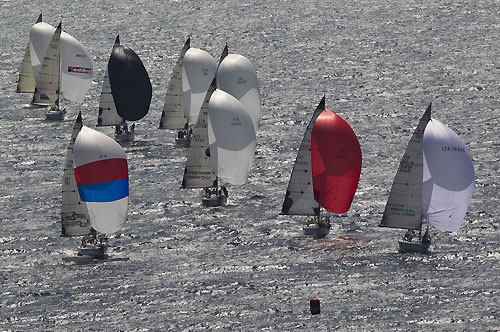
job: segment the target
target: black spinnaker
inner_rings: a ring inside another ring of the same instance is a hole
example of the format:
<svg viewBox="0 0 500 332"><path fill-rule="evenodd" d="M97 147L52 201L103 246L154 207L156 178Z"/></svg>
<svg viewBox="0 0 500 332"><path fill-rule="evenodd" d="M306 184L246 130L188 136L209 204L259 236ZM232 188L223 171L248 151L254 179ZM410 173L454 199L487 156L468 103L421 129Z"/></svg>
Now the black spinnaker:
<svg viewBox="0 0 500 332"><path fill-rule="evenodd" d="M148 74L142 62L136 53L131 49L121 45L114 48L108 63L109 78L113 97L118 114L127 121L135 121L144 117L148 112L152 95L152 88Z"/></svg>

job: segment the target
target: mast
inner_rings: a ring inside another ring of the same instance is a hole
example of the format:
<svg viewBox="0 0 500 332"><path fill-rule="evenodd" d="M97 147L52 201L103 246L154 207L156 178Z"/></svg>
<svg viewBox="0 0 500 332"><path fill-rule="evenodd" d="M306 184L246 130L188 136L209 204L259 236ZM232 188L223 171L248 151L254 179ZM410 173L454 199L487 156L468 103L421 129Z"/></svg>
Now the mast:
<svg viewBox="0 0 500 332"><path fill-rule="evenodd" d="M82 120L81 113L79 113L74 125L69 144L67 150L63 173L62 194L61 222L62 232L62 236L76 236L89 234L90 228L90 218L86 207L81 200L76 183L74 168L74 147L75 141L82 127Z"/></svg>
<svg viewBox="0 0 500 332"><path fill-rule="evenodd" d="M97 126L113 126L122 124L126 121L118 115L112 93L111 88L109 77L108 65L107 64L100 99L98 114L98 119ZM116 38L111 52L120 45L119 33ZM109 58L108 63L109 65Z"/></svg>
<svg viewBox="0 0 500 332"><path fill-rule="evenodd" d="M320 212L320 204L315 200L313 190L311 158L311 137L312 129L317 118L325 108L325 96L323 96L312 116L307 127L297 153L296 159L292 170L281 212L280 214L291 215L302 215L319 216Z"/></svg>
<svg viewBox="0 0 500 332"><path fill-rule="evenodd" d="M184 106L183 77L183 65L184 57L190 46L190 37L188 37L182 49L178 59L175 65L168 85L167 92L165 96L164 103L159 126L159 129L180 129L185 128L185 126L188 122L188 118L185 117Z"/></svg>
<svg viewBox="0 0 500 332"><path fill-rule="evenodd" d="M385 208L380 226L405 229L421 230L422 224L422 190L423 168L423 139L425 129L431 117L431 103L423 115L414 131L402 158L391 189Z"/></svg>
<svg viewBox="0 0 500 332"><path fill-rule="evenodd" d="M33 93L35 88L35 77L33 72L31 60L30 45L29 41L28 41L23 59L21 66L17 85L16 90L17 93ZM40 12L39 16L35 24L42 22L42 12Z"/></svg>
<svg viewBox="0 0 500 332"><path fill-rule="evenodd" d="M216 80L214 78L207 92L199 113L195 124L193 128L193 134L188 152L182 183L182 188L204 188L212 186L213 182L217 180L217 174L214 174L210 160L211 156L209 145L208 132L208 107L210 99L216 88Z"/></svg>
<svg viewBox="0 0 500 332"><path fill-rule="evenodd" d="M53 35L50 43L42 62L41 70L35 78L36 82L35 92L33 98L33 104L42 105L46 106L56 104L57 106L59 102L60 86L60 48L61 26L60 22Z"/></svg>

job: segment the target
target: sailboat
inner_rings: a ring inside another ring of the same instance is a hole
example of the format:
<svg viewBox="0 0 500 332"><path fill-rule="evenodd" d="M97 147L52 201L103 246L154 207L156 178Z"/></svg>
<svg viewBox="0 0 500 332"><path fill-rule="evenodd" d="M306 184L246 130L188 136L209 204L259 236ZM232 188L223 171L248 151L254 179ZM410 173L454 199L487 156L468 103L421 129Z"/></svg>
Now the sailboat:
<svg viewBox="0 0 500 332"><path fill-rule="evenodd" d="M35 78L34 73L32 68L30 50L30 42L28 41L23 59L20 70L16 92L19 93L33 93L35 89ZM42 22L42 13L40 13L38 18L35 24Z"/></svg>
<svg viewBox="0 0 500 332"><path fill-rule="evenodd" d="M165 96L163 109L160 121L159 129L179 129L176 138L176 143L179 144L188 146L190 143L188 119L185 114L184 104L183 79L183 65L184 57L190 46L190 38L188 37L182 49L178 59L174 67L172 75L168 84L167 92Z"/></svg>
<svg viewBox="0 0 500 332"><path fill-rule="evenodd" d="M185 167L182 183L182 188L204 188L202 199L203 206L224 206L227 202L228 192L225 186L219 188L216 173L212 168L208 135L208 105L213 92L217 89L216 79L214 78L206 94L196 121L192 129L192 135ZM226 44L219 60L219 65L228 53L228 49Z"/></svg>
<svg viewBox="0 0 500 332"><path fill-rule="evenodd" d="M237 185L246 183L252 162L255 149L255 137L257 128L250 112L233 96L222 90L217 88L218 81L214 79L209 87L202 105L195 125L193 129L193 136L188 153L182 184L183 188L204 188L202 202L203 206L222 206L227 203L228 193L225 185L219 186L220 180ZM219 60L219 69L228 54L228 48L226 44ZM241 77L246 77L245 73L241 72ZM217 78L219 73L217 69Z"/></svg>
<svg viewBox="0 0 500 332"><path fill-rule="evenodd" d="M41 60L39 54L44 45L39 41L43 41L47 34L52 28L51 26L42 22L34 25L30 30L30 53L33 71L35 75L35 89L32 104L40 106L49 106L46 112L47 119L54 120L63 120L66 111L59 107L61 95L68 99L78 103L82 102L85 95L91 83L93 63L90 56L79 42L67 33L62 32L61 22L53 33L51 39L46 48L45 54Z"/></svg>
<svg viewBox="0 0 500 332"><path fill-rule="evenodd" d="M186 161L182 183L182 188L204 188L204 192L202 198L202 205L207 206L222 206L227 203L228 193L225 186L219 189L218 184L218 179L212 169L212 165L210 159L210 152L208 134L208 105L211 97L217 86L215 77L208 89L200 109L196 122L193 127L189 145L188 156ZM219 63L220 64L222 60L227 54L227 44L222 53Z"/></svg>
<svg viewBox="0 0 500 332"><path fill-rule="evenodd" d="M428 253L431 243L429 232L429 223L442 230L453 232L459 229L465 216L473 193L475 173L471 157L463 141L449 128L437 120L431 118L431 103L421 118L410 140L402 158L389 195L380 226L407 229L405 236L399 242L399 248L401 252L409 252ZM427 220L426 231L422 237L423 218Z"/></svg>
<svg viewBox="0 0 500 332"><path fill-rule="evenodd" d="M260 95L257 76L255 69L249 59L239 54L229 54L227 43L220 57L216 75L216 79L212 84L211 91L215 90L214 82L216 81L218 89L229 94L238 100L252 120L255 134L258 130L261 113L260 102ZM217 206L226 204L228 193L225 186L219 187L218 168L214 163L213 168L213 173L215 177L212 181L209 187L205 186L202 203L207 206ZM213 92L209 92L207 100L208 101ZM250 166L253 159L250 159L249 164ZM187 176L194 176L188 172ZM209 129L205 127L205 132ZM205 160L208 157L204 156Z"/></svg>
<svg viewBox="0 0 500 332"><path fill-rule="evenodd" d="M358 185L361 169L361 150L356 136L351 127L339 116L325 109L325 97L323 97L312 116L302 140L290 178L282 209L280 214L289 215L303 215L312 216L303 227L304 234L322 237L328 235L331 225L328 217L321 217L321 207L330 212L338 214L346 213L349 209Z"/></svg>
<svg viewBox="0 0 500 332"><path fill-rule="evenodd" d="M256 145L256 132L250 112L234 97L228 93L216 88L210 97L207 110L208 116L208 139L209 147L207 151L210 157L210 161L212 169L212 174L216 177L212 187L205 190L205 194L202 200L202 204L211 206L225 204L228 196L227 190L224 185L218 188L219 182L237 185L243 185L248 181L248 177L254 157Z"/></svg>
<svg viewBox="0 0 500 332"><path fill-rule="evenodd" d="M135 126L129 128L125 120L118 115L112 94L107 65L103 83L99 105L97 126L115 126L115 141L130 141L134 139L135 135ZM119 35L117 35L112 51L120 45Z"/></svg>
<svg viewBox="0 0 500 332"><path fill-rule="evenodd" d="M190 47L186 52L183 58L182 65L182 85L183 93L184 115L186 122L184 126L184 130L177 132L176 143L177 144L187 147L191 144L192 131L189 124L195 122L197 118L208 89L215 75L217 68L217 64L215 60L210 54L203 50Z"/></svg>
<svg viewBox="0 0 500 332"><path fill-rule="evenodd" d="M90 229L89 234L83 236L81 243L78 248L79 255L85 255L97 258L104 258L108 247L107 235L118 231L123 225L127 218L129 189L128 184L128 168L126 154L119 144L111 138L97 131L81 125L81 117L76 121L80 123L81 128L74 142L73 148L74 168L74 177L82 207L85 211L90 223Z"/></svg>
<svg viewBox="0 0 500 332"><path fill-rule="evenodd" d="M109 78L109 89L106 83L106 78L103 86L103 90L107 95L101 95L101 102L104 97L106 103L100 108L101 118L101 124L104 125L104 116L110 115L115 119L122 118L123 130L118 123L114 125L116 126L115 137L119 140L131 140L135 134L134 128L135 124L129 129L124 121L136 121L141 119L146 116L149 110L152 94L152 86L147 72L142 62L139 57L132 49L120 45L119 36L117 36L108 62L107 71ZM111 95L108 94L110 89Z"/></svg>

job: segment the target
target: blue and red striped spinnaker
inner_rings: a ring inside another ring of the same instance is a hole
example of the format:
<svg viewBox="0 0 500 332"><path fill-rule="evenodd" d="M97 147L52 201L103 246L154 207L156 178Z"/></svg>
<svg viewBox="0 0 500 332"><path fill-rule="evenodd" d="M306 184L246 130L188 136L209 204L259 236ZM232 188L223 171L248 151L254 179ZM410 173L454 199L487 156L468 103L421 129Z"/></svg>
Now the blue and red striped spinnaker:
<svg viewBox="0 0 500 332"><path fill-rule="evenodd" d="M129 195L128 176L128 168L126 159L116 158L100 160L88 163L75 168L75 177L81 199L86 202L110 202L119 200Z"/></svg>

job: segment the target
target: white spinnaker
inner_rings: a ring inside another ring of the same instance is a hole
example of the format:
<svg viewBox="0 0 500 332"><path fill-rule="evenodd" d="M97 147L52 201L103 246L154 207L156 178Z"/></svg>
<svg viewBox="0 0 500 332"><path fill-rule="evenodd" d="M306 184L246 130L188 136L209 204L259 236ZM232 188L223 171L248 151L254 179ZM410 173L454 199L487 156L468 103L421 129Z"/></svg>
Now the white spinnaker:
<svg viewBox="0 0 500 332"><path fill-rule="evenodd" d="M238 54L229 54L224 58L217 71L217 80L218 88L229 93L241 102L251 115L255 129L258 128L261 115L261 103L259 86L256 71L253 65L248 58Z"/></svg>
<svg viewBox="0 0 500 332"><path fill-rule="evenodd" d="M256 133L251 116L242 104L235 97L217 88L210 98L208 108L209 124L209 139L211 159L213 171L222 181L236 185L241 185L247 182L248 177L254 156L256 144Z"/></svg>
<svg viewBox="0 0 500 332"><path fill-rule="evenodd" d="M91 57L80 42L70 35L63 32L61 35L61 94L66 98L75 102L80 103L83 101L84 97L92 82L93 70L93 63Z"/></svg>
<svg viewBox="0 0 500 332"><path fill-rule="evenodd" d="M40 22L32 26L29 33L30 37L29 41L30 47L30 54L32 67L35 78L40 70L41 64L48 48L48 46L51 40L56 28L44 22Z"/></svg>
<svg viewBox="0 0 500 332"><path fill-rule="evenodd" d="M315 211L319 211L319 203L314 199L312 175L311 156L311 137L312 129L317 118L325 107L323 99L316 109L311 118L307 127L297 154L296 160L292 170L284 204L281 213L291 215L316 215Z"/></svg>
<svg viewBox="0 0 500 332"><path fill-rule="evenodd" d="M75 167L77 167L101 160L118 158L121 159L126 159L126 155L122 147L111 138L99 132L84 126L83 126L75 142L74 149L74 155ZM128 207L128 196L114 201L106 202L85 202L90 216L91 225L96 231L107 234L118 231L123 225L127 219Z"/></svg>
<svg viewBox="0 0 500 332"><path fill-rule="evenodd" d="M60 93L66 98L78 103L82 102L87 91L91 84L93 72L93 63L91 57L78 40L63 31L60 36L60 82ZM55 31L55 28L45 22L41 22L34 25L30 30L30 54L33 71L36 79L41 68L41 63L44 59L50 42Z"/></svg>
<svg viewBox="0 0 500 332"><path fill-rule="evenodd" d="M42 64L38 73L35 77L36 85L35 92L33 98L33 104L40 105L52 105L59 101L60 79L60 47L61 27L60 24L54 32L51 40L42 61Z"/></svg>
<svg viewBox="0 0 500 332"><path fill-rule="evenodd" d="M205 51L195 48L190 48L186 53L183 60L182 75L182 81L184 96L184 109L186 118L188 118L191 123L195 122L206 94L209 87L215 75L217 68L217 64L214 58Z"/></svg>
<svg viewBox="0 0 500 332"><path fill-rule="evenodd" d="M172 75L168 84L168 88L165 97L162 115L159 128L163 129L183 129L187 121L184 110L184 98L182 78L184 57L190 46L190 39L188 38L184 46L174 67Z"/></svg>
<svg viewBox="0 0 500 332"><path fill-rule="evenodd" d="M432 224L440 229L447 231L457 231L460 227L467 211L473 193L475 173L473 164L468 149L458 135L445 125L434 119L429 121L425 130L423 141L424 158L422 212L425 218Z"/></svg>
<svg viewBox="0 0 500 332"><path fill-rule="evenodd" d="M73 236L88 234L90 233L90 220L86 206L81 200L76 183L74 169L74 162L73 153L75 141L82 127L81 117L79 116L73 128L70 141L66 155L63 174L62 197L61 220L64 230L64 235ZM78 222L81 227L74 227ZM64 227L67 223L71 227Z"/></svg>
<svg viewBox="0 0 500 332"><path fill-rule="evenodd" d="M118 125L122 124L124 120L118 115L116 107L114 101L111 89L109 78L108 69L106 65L105 77L104 77L99 106L98 122L98 126L109 126ZM119 46L119 42L117 38L114 45L112 50Z"/></svg>
<svg viewBox="0 0 500 332"><path fill-rule="evenodd" d="M193 134L188 152L182 184L182 187L193 188L202 188L212 186L216 176L212 169L209 146L208 129L208 105L211 97L215 89L215 83L209 87L204 101L201 107L196 123L192 129L193 130Z"/></svg>

